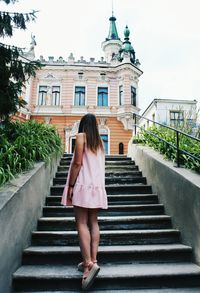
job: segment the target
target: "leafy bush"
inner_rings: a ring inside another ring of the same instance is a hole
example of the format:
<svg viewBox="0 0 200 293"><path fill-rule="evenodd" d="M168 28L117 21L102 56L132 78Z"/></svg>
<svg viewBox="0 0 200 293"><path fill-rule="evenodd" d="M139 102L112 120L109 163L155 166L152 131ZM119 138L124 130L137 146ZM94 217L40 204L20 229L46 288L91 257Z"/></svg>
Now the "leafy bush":
<svg viewBox="0 0 200 293"><path fill-rule="evenodd" d="M41 161L49 162L52 155L56 153L61 154L62 150L62 146L61 139L57 132L56 128L52 126L40 123L34 120L29 121L24 123L20 122L9 122L5 125L0 128L0 186L6 182L15 177L15 175L27 170L33 167L34 163Z"/></svg>
<svg viewBox="0 0 200 293"><path fill-rule="evenodd" d="M177 161L177 157L176 148L173 147L173 145L176 146L176 133L172 130L165 128L152 126L147 131L143 130L142 131L137 139L141 141L144 144L146 144L158 151L162 154L164 154L165 158L166 158L175 162ZM200 142L191 139L183 134L179 133L179 149L186 151L199 158L200 158ZM194 170L200 174L200 161L199 161L189 156L180 151L180 164L185 167ZM161 141L158 137L162 138L165 141ZM169 144L166 143L166 140Z"/></svg>

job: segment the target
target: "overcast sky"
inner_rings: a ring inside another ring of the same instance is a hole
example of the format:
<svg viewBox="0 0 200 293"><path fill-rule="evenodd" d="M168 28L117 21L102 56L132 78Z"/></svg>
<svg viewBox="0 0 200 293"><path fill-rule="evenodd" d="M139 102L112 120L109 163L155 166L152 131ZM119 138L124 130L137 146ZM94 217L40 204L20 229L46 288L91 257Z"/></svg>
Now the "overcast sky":
<svg viewBox="0 0 200 293"><path fill-rule="evenodd" d="M144 72L140 79L139 88L139 106L143 111L154 98L170 98L198 100L198 107L200 104L200 0L113 0L114 6L114 14L117 19L116 23L119 36L123 41L123 31L127 23L130 30L130 39L136 52L136 57L140 60L141 68ZM53 55L56 59L61 55L66 61L71 51L78 60L82 55L87 60L92 56L98 61L103 54L101 47L101 43L107 37L109 28L109 20L112 10L112 0L20 0L14 5L5 5L0 0L0 10L19 11L27 12L31 10L40 10L37 14L37 19L35 23L28 25L28 30L24 32L16 32L14 37L5 42L28 48L31 38L31 31L36 37L37 46L35 47L36 57L42 55L46 58Z"/></svg>

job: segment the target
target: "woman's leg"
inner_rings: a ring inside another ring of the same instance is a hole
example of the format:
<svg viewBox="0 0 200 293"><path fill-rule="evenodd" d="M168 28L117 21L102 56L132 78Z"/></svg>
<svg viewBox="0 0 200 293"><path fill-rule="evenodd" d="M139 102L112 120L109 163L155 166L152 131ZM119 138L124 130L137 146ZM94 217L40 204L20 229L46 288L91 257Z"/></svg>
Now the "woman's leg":
<svg viewBox="0 0 200 293"><path fill-rule="evenodd" d="M90 246L91 240L90 232L88 228L88 219L89 213L87 208L85 208L74 206L75 215L77 231L78 231L79 241L82 257L85 264L87 264L92 261L91 260Z"/></svg>
<svg viewBox="0 0 200 293"><path fill-rule="evenodd" d="M90 230L91 240L91 259L94 263L97 259L98 247L99 246L100 234L99 229L97 213L98 215L98 209L89 209L88 222Z"/></svg>

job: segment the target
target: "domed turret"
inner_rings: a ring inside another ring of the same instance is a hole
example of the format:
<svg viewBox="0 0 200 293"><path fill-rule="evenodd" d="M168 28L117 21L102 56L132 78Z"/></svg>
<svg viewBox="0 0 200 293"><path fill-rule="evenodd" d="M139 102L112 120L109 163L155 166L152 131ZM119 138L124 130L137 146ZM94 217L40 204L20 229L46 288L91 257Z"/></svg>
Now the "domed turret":
<svg viewBox="0 0 200 293"><path fill-rule="evenodd" d="M120 56L119 59L121 61L123 60L125 55L129 56L130 57L130 61L133 63L135 63L135 52L133 46L132 47L130 40L129 42L130 29L129 31L127 24L124 31L124 41L122 47L119 51Z"/></svg>

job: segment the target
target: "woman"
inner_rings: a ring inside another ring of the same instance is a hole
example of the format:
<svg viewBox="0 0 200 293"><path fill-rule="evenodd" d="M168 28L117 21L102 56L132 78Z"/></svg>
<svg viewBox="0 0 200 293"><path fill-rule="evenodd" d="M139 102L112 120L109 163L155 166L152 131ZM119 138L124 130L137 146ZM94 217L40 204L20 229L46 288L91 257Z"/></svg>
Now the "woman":
<svg viewBox="0 0 200 293"><path fill-rule="evenodd" d="M91 114L87 114L80 120L79 130L76 139L75 151L71 162L66 183L62 197L61 204L64 205L73 205L74 209L79 241L83 262L78 265L78 270L83 271L82 288L83 290L87 290L92 284L100 269L97 263L97 255L100 237L97 213L100 208L107 209L107 196L105 188L105 156L102 141L99 134L98 127L95 115Z"/></svg>

